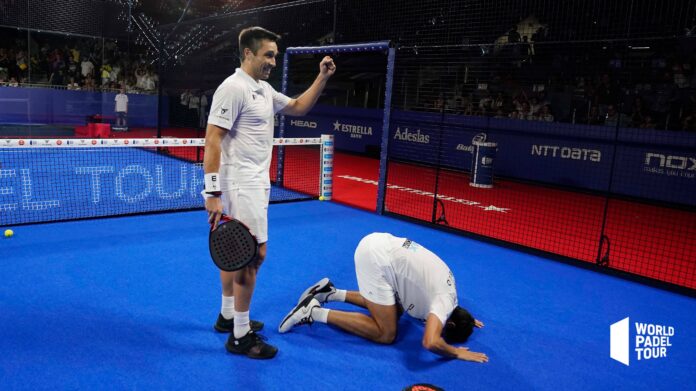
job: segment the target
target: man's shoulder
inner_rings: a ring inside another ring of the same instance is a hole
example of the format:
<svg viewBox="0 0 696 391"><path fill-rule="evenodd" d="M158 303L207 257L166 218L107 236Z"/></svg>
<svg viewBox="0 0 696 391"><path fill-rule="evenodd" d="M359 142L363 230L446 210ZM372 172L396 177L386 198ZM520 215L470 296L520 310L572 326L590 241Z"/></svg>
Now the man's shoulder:
<svg viewBox="0 0 696 391"><path fill-rule="evenodd" d="M244 91L245 85L243 81L237 76L234 74L227 77L218 87L217 91L222 91L227 92L229 91L240 92Z"/></svg>

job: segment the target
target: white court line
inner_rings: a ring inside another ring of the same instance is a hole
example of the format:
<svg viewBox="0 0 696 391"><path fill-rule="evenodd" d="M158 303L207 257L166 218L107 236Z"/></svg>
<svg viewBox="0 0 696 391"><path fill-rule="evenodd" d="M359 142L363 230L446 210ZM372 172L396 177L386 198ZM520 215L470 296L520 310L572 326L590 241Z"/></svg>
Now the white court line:
<svg viewBox="0 0 696 391"><path fill-rule="evenodd" d="M485 211L490 211L506 213L512 209L509 208L504 208L491 205L484 205L478 202L454 197L449 196L442 194L438 194L437 199L444 201L448 201L465 205L479 208ZM435 197L434 193L425 191L391 184L387 184L387 188L401 191L425 196L430 197ZM348 175L340 175L339 178L355 181L368 184L378 185L377 181L362 178Z"/></svg>

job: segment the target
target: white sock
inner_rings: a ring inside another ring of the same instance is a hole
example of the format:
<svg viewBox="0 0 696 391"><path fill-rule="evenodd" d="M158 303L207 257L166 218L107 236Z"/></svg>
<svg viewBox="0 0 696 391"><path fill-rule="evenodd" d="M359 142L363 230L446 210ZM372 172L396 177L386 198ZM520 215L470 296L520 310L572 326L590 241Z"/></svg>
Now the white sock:
<svg viewBox="0 0 696 391"><path fill-rule="evenodd" d="M329 302L345 302L345 301L347 290L345 290L337 289L335 293L334 294L329 296L328 299Z"/></svg>
<svg viewBox="0 0 696 391"><path fill-rule="evenodd" d="M226 297L223 293L222 298L221 313L223 317L227 320L228 320L233 318L235 314L234 303L234 296Z"/></svg>
<svg viewBox="0 0 696 391"><path fill-rule="evenodd" d="M250 324L249 311L244 312L236 312L234 316L234 329L233 331L235 338L239 339L245 336L250 330Z"/></svg>
<svg viewBox="0 0 696 391"><path fill-rule="evenodd" d="M328 315L330 310L326 308L316 307L314 308L313 308L311 313L312 319L316 322L323 323L327 323L328 321Z"/></svg>

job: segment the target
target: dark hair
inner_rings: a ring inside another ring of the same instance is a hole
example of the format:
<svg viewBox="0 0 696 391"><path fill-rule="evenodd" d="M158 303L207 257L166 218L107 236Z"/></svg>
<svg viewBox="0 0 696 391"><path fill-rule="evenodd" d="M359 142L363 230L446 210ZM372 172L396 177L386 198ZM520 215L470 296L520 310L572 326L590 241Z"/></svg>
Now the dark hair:
<svg viewBox="0 0 696 391"><path fill-rule="evenodd" d="M269 40L273 42L279 41L281 37L274 33L261 27L256 26L243 29L239 35L239 51L240 61L244 61L244 49L248 48L255 54L261 46L261 40Z"/></svg>
<svg viewBox="0 0 696 391"><path fill-rule="evenodd" d="M469 312L461 307L457 306L447 320L442 333L443 338L449 343L462 343L466 342L473 331L475 319Z"/></svg>

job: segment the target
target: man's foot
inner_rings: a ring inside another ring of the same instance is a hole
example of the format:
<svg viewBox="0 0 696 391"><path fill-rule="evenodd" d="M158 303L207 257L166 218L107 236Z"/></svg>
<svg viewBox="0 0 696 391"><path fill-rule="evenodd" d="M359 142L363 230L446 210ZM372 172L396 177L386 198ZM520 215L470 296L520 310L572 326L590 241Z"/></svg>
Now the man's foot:
<svg viewBox="0 0 696 391"><path fill-rule="evenodd" d="M320 302L311 295L305 298L302 302L297 305L288 313L279 326L279 332L284 333L288 331L296 325L310 324L314 321L311 315L313 309L321 307Z"/></svg>
<svg viewBox="0 0 696 391"><path fill-rule="evenodd" d="M231 333L234 328L234 318L228 320L223 317L220 313L215 324L214 323L214 328L217 332L224 333ZM250 320L250 329L256 332L260 331L264 327L264 323L260 321Z"/></svg>
<svg viewBox="0 0 696 391"><path fill-rule="evenodd" d="M330 296L336 293L336 289L333 283L327 277L322 279L305 290L298 301L298 304L305 300L308 296L312 295L322 304L327 302Z"/></svg>
<svg viewBox="0 0 696 391"><path fill-rule="evenodd" d="M238 339L234 338L234 334L230 335L225 345L227 351L234 354L245 355L250 358L257 359L268 359L272 358L276 355L278 350L276 347L266 343L264 337L258 334L253 331L249 331L244 337Z"/></svg>

